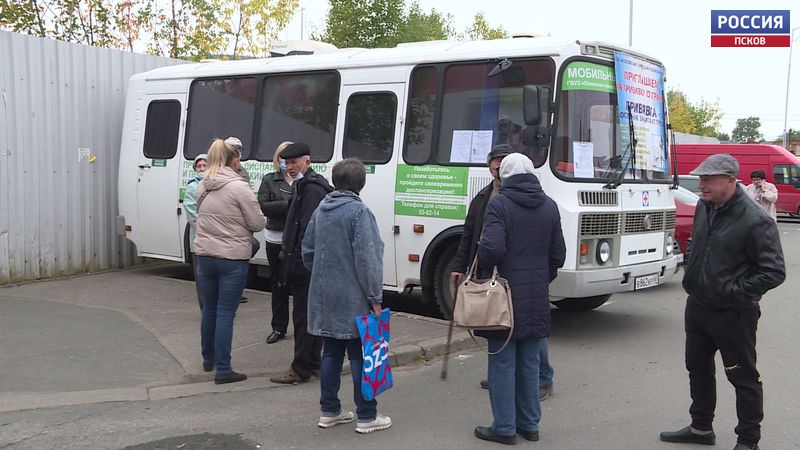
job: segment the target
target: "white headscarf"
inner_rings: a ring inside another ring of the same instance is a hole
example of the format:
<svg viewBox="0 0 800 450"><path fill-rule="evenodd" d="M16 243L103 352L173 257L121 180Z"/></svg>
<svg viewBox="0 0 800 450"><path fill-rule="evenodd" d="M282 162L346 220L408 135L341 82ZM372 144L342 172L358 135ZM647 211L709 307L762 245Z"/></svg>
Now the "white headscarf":
<svg viewBox="0 0 800 450"><path fill-rule="evenodd" d="M520 174L534 174L534 167L532 161L525 155L518 153L514 153L507 156L502 160L499 173L502 181L504 181L512 176Z"/></svg>

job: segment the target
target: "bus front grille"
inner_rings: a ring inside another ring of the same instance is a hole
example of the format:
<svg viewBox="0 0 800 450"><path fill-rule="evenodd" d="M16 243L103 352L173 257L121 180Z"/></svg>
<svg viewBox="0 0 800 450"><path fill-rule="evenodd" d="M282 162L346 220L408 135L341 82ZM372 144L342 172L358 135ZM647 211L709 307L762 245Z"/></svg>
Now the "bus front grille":
<svg viewBox="0 0 800 450"><path fill-rule="evenodd" d="M578 194L579 206L617 206L618 202L617 197L617 191L579 191Z"/></svg>
<svg viewBox="0 0 800 450"><path fill-rule="evenodd" d="M664 228L664 211L633 212L626 213L624 223L624 233L627 234L640 233L656 231L662 231Z"/></svg>
<svg viewBox="0 0 800 450"><path fill-rule="evenodd" d="M614 235L619 234L620 228L620 223L621 215L618 213L588 213L581 215L580 230L580 235L583 237L597 236Z"/></svg>

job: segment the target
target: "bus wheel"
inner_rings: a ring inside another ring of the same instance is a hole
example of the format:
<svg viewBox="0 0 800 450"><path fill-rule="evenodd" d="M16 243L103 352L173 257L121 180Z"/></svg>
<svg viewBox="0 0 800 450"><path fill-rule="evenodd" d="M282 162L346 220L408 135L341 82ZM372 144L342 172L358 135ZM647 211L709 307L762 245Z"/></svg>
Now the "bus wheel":
<svg viewBox="0 0 800 450"><path fill-rule="evenodd" d="M552 303L560 309L571 311L587 311L595 309L604 304L611 296L611 294L602 295L582 298L566 298Z"/></svg>
<svg viewBox="0 0 800 450"><path fill-rule="evenodd" d="M455 270L453 259L456 253L458 245L458 240L445 247L438 258L434 271L434 288L435 299L438 306L445 318L449 319L452 317L453 303L453 293L449 274Z"/></svg>

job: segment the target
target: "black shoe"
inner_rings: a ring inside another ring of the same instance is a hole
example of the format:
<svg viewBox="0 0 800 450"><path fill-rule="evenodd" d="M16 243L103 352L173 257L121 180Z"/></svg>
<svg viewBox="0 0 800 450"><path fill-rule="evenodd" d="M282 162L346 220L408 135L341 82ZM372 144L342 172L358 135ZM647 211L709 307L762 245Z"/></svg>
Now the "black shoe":
<svg viewBox="0 0 800 450"><path fill-rule="evenodd" d="M211 363L203 362L203 368L204 372L209 372L213 371L214 367L214 363Z"/></svg>
<svg viewBox="0 0 800 450"><path fill-rule="evenodd" d="M480 383L480 387L483 389L489 389L488 380L481 380Z"/></svg>
<svg viewBox="0 0 800 450"><path fill-rule="evenodd" d="M227 373L221 374L216 374L214 379L215 384L222 384L238 382L243 381L247 379L247 375L232 371Z"/></svg>
<svg viewBox="0 0 800 450"><path fill-rule="evenodd" d="M516 435L506 436L502 436L495 434L491 427L483 427L479 426L475 428L474 433L476 437L483 440L495 442L508 445L512 445L516 444L517 440Z"/></svg>
<svg viewBox="0 0 800 450"><path fill-rule="evenodd" d="M277 342L285 338L285 332L273 331L268 335L266 339L266 343L268 344L272 344Z"/></svg>
<svg viewBox="0 0 800 450"><path fill-rule="evenodd" d="M525 439L529 441L538 441L539 439L539 432L537 431L533 431L519 430L518 428L517 433Z"/></svg>
<svg viewBox="0 0 800 450"><path fill-rule="evenodd" d="M733 450L759 450L759 446L756 444L751 445L739 442L737 442L737 443Z"/></svg>
<svg viewBox="0 0 800 450"><path fill-rule="evenodd" d="M707 445L715 445L715 435L712 430L709 434L699 434L692 432L691 427L688 426L678 431L672 432L664 432L660 433L660 441L679 443L691 443Z"/></svg>

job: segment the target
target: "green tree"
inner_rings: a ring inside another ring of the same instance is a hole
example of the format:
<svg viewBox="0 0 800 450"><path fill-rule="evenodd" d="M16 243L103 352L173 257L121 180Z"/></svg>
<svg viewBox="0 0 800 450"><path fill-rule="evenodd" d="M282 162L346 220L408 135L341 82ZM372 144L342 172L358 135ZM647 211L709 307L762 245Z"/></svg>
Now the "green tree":
<svg viewBox="0 0 800 450"><path fill-rule="evenodd" d="M730 134L719 132L716 137L722 142L729 142L731 141Z"/></svg>
<svg viewBox="0 0 800 450"><path fill-rule="evenodd" d="M482 12L479 12L474 16L472 25L466 30L466 38L469 40L487 40L508 38L509 34L504 30L502 26L494 28L490 27Z"/></svg>
<svg viewBox="0 0 800 450"><path fill-rule="evenodd" d="M268 56L270 44L277 36L278 32L288 24L298 5L298 0L230 0L221 2L220 9L222 14L221 21L232 58L235 59L241 56L254 57L264 57Z"/></svg>
<svg viewBox="0 0 800 450"><path fill-rule="evenodd" d="M741 143L758 142L763 141L763 136L759 131L761 125L759 117L751 117L741 119L737 119L735 127L732 132L732 138L733 142Z"/></svg>
<svg viewBox="0 0 800 450"><path fill-rule="evenodd" d="M720 131L720 121L723 115L717 101L713 103L708 102L702 99L697 103L692 103L683 91L671 89L667 93L669 119L674 131L703 136L717 136Z"/></svg>
<svg viewBox="0 0 800 450"><path fill-rule="evenodd" d="M456 35L451 24L453 20L452 14L442 13L433 8L429 13L424 12L419 5L419 3L415 0L412 4L401 28L400 39L401 42L415 42L435 40L445 40Z"/></svg>
<svg viewBox="0 0 800 450"><path fill-rule="evenodd" d="M117 46L117 41L114 32L114 4L109 0L0 0L0 25L14 31L88 45L101 46Z"/></svg>
<svg viewBox="0 0 800 450"><path fill-rule="evenodd" d="M400 34L405 18L403 11L404 5L404 0L330 0L330 7L326 21L326 27L320 39L340 47L361 47L365 48L392 47L401 41Z"/></svg>
<svg viewBox="0 0 800 450"><path fill-rule="evenodd" d="M697 128L687 99L683 91L670 89L666 94L668 105L669 119L674 131L690 134L697 134Z"/></svg>

